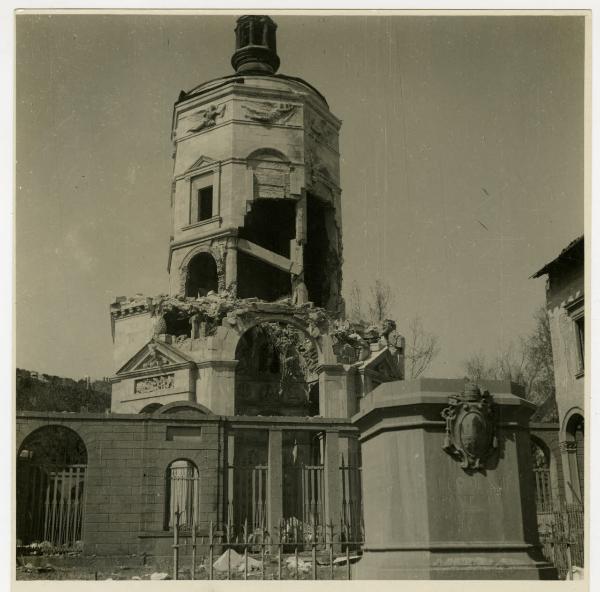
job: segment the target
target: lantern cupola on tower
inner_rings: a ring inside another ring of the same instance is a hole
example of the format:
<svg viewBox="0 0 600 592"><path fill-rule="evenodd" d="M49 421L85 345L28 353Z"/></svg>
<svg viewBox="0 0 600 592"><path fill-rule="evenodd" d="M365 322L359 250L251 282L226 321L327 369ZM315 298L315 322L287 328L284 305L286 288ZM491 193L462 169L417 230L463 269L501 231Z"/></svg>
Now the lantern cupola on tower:
<svg viewBox="0 0 600 592"><path fill-rule="evenodd" d="M239 18L235 29L236 41L236 49L231 60L233 68L239 73L273 74L278 70L280 63L276 50L276 30L277 26L271 18L261 15L247 15Z"/></svg>

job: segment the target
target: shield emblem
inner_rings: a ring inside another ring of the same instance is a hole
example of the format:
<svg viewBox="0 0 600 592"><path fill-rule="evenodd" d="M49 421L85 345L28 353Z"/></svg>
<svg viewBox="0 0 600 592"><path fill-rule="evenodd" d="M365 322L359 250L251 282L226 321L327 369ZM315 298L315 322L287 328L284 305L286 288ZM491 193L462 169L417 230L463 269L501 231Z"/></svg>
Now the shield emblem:
<svg viewBox="0 0 600 592"><path fill-rule="evenodd" d="M479 412L469 411L464 415L459 428L460 441L463 449L470 457L481 458L485 453L489 442L487 422Z"/></svg>
<svg viewBox="0 0 600 592"><path fill-rule="evenodd" d="M443 449L452 456L461 461L462 468L466 470L479 470L483 468L482 461L489 456L496 447L496 442L494 434L493 409L492 397L486 390L483 394L475 384L466 384L463 392L449 397L449 406L444 409L441 414L446 421L446 434L444 440Z"/></svg>

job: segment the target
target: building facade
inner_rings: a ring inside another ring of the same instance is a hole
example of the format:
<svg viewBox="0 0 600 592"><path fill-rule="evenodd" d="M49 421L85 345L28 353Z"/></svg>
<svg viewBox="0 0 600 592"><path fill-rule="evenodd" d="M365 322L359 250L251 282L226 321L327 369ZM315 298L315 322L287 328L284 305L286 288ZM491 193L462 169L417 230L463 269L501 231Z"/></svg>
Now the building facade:
<svg viewBox="0 0 600 592"><path fill-rule="evenodd" d="M559 255L534 274L534 279L547 275L546 288L546 302L551 332L559 431L559 444L564 485L564 495L568 503L583 505L584 499L584 467L585 351L585 323L584 304L585 300L584 259L584 240L583 236L571 242Z"/></svg>

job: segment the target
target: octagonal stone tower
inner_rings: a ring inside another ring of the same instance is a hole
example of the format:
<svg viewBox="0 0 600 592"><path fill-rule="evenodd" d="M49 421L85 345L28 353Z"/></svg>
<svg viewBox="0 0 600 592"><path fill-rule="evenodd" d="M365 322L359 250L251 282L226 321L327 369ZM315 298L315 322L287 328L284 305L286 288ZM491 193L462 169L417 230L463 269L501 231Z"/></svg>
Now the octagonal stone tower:
<svg viewBox="0 0 600 592"><path fill-rule="evenodd" d="M168 262L170 278L169 295L119 297L111 306L115 372L111 408L113 412L139 412L185 399L204 406L209 411L229 416L259 413L349 418L358 408L358 398L382 382L403 377L403 338L396 333L394 321L385 321L378 327L345 321L341 292L342 270L341 201L339 162L339 120L331 113L324 97L306 81L277 73L276 25L268 16L240 16L235 29L235 48L231 61L236 73L206 82L180 95L174 107L172 126L174 167L171 196L171 233ZM300 331L296 387L287 385L284 326ZM259 359L265 347L281 355L281 371ZM261 376L246 376L251 369Z"/></svg>
<svg viewBox="0 0 600 592"><path fill-rule="evenodd" d="M297 304L309 301L335 314L342 313L341 282L341 259L342 253L338 137L340 122L330 111L324 97L304 80L276 73L280 61L276 52L275 23L267 16L250 15L239 18L236 29L236 48L232 58L235 74L207 82L181 94L174 108L172 134L175 158L172 191L172 234L169 252L170 294L192 297L225 290L240 298L256 297L270 302L291 294Z"/></svg>

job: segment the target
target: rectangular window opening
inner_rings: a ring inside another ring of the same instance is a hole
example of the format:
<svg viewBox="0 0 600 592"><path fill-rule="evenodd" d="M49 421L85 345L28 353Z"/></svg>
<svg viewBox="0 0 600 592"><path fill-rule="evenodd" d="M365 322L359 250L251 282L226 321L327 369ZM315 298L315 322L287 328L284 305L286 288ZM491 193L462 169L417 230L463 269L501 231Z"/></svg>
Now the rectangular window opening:
<svg viewBox="0 0 600 592"><path fill-rule="evenodd" d="M578 359L579 363L580 371L584 371L585 351L585 328L584 317L582 316L575 320L576 331L577 335Z"/></svg>
<svg viewBox="0 0 600 592"><path fill-rule="evenodd" d="M213 217L213 186L210 186L199 189L197 194L198 202L198 221L202 221L207 220Z"/></svg>

